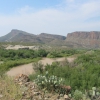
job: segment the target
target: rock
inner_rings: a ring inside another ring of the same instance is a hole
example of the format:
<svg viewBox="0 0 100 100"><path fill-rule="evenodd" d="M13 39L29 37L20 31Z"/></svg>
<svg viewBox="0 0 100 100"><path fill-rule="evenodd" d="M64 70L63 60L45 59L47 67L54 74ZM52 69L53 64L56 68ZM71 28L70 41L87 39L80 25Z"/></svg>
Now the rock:
<svg viewBox="0 0 100 100"><path fill-rule="evenodd" d="M66 100L70 100L69 99L68 95L64 95L64 99Z"/></svg>
<svg viewBox="0 0 100 100"><path fill-rule="evenodd" d="M17 84L21 85L24 83L21 82Z"/></svg>
<svg viewBox="0 0 100 100"><path fill-rule="evenodd" d="M18 83L22 83L20 82L24 83L29 82L29 79L27 75L21 74L15 77L15 82Z"/></svg>
<svg viewBox="0 0 100 100"><path fill-rule="evenodd" d="M61 88L66 91L65 92L64 94L69 94L71 91L71 86L61 85L60 88Z"/></svg>
<svg viewBox="0 0 100 100"><path fill-rule="evenodd" d="M18 75L15 79L15 83L21 86L20 87L20 88L22 92L22 99L20 100L30 100L28 99L33 100L62 100L66 99L67 100L69 98L68 95L65 95L63 98L63 95L59 95L55 93L50 93L43 90L39 90L38 86L33 82L29 81L29 79L27 75L22 74ZM64 88L68 89L72 89L71 88L70 86L66 86L66 88L64 85Z"/></svg>
<svg viewBox="0 0 100 100"><path fill-rule="evenodd" d="M37 95L41 94L38 92L34 92L33 94L37 96Z"/></svg>
<svg viewBox="0 0 100 100"><path fill-rule="evenodd" d="M61 97L63 97L63 94L58 95Z"/></svg>
<svg viewBox="0 0 100 100"><path fill-rule="evenodd" d="M31 89L33 90L34 88L35 90L35 86L34 85Z"/></svg>
<svg viewBox="0 0 100 100"><path fill-rule="evenodd" d="M0 98L4 97L2 96L4 95L0 94Z"/></svg>

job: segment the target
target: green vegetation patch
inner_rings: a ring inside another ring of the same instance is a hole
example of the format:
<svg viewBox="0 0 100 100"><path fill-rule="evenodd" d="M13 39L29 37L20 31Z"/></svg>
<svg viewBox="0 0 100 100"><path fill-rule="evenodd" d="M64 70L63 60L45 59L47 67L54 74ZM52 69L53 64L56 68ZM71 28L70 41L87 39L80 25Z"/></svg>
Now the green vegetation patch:
<svg viewBox="0 0 100 100"><path fill-rule="evenodd" d="M80 54L74 62L70 63L66 60L66 61L61 63L57 62L52 63L52 65L46 65L44 71L43 70L41 74L39 70L37 73L40 74L44 75L46 72L47 70L48 72L50 77L52 75L65 79L64 84L69 85L71 86L73 90L72 91L77 89L83 91L90 89L92 88L90 87L95 87L99 88L100 86L100 55L99 57L100 53L100 50L91 50L93 51L89 51L83 54Z"/></svg>
<svg viewBox="0 0 100 100"><path fill-rule="evenodd" d="M16 84L15 83L13 79L9 77L5 76L1 77L0 78L0 100L20 100L22 96L22 92L20 88L21 87Z"/></svg>
<svg viewBox="0 0 100 100"><path fill-rule="evenodd" d="M10 50L0 49L0 61L2 61L2 63L0 63L0 75L4 74L5 72L6 71L13 67L24 64L31 63L31 62L35 62L41 59L41 57L46 57L47 56L47 52L46 51L42 49L38 50Z"/></svg>

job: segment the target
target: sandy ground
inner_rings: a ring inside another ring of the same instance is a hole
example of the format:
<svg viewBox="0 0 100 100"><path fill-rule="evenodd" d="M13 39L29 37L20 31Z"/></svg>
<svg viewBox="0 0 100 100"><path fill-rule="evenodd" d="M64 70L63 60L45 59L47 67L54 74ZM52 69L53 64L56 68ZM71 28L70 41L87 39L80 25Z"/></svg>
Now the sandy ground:
<svg viewBox="0 0 100 100"><path fill-rule="evenodd" d="M28 64L17 66L9 70L7 73L8 76L15 76L20 74L24 74L28 75L34 73L33 66L31 62L30 64ZM43 59L38 62L40 62L45 65L48 64L52 64L52 62L59 61L64 61L66 59L70 62L71 62L76 58L72 57L64 58L66 57L62 58L53 58L55 59L47 58L43 58Z"/></svg>

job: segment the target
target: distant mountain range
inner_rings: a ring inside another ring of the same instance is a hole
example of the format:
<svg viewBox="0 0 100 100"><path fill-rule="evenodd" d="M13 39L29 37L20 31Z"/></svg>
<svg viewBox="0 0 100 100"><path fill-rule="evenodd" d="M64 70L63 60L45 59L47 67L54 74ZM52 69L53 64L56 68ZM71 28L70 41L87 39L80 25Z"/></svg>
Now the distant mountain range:
<svg viewBox="0 0 100 100"><path fill-rule="evenodd" d="M0 42L25 42L40 43L49 43L56 40L64 40L67 38L65 36L55 35L44 33L42 33L38 35L36 35L29 33L19 30L17 30L13 29L12 31L11 29L11 32L4 36L0 37Z"/></svg>
<svg viewBox="0 0 100 100"><path fill-rule="evenodd" d="M87 32L81 31L80 33L79 31L77 32L68 33L67 36L67 37L60 35L55 35L46 33L42 33L38 35L36 35L29 33L19 30L14 29L12 30L11 31L11 32L4 36L0 37L0 42L23 42L27 43L25 42L38 43L51 44L58 45L67 46L73 48L99 48L100 46L100 32L95 31Z"/></svg>
<svg viewBox="0 0 100 100"><path fill-rule="evenodd" d="M76 47L89 48L100 48L100 32L94 31L88 32L84 32L80 31L82 32L78 32L68 33L67 36L66 41L68 44L69 45L75 48Z"/></svg>

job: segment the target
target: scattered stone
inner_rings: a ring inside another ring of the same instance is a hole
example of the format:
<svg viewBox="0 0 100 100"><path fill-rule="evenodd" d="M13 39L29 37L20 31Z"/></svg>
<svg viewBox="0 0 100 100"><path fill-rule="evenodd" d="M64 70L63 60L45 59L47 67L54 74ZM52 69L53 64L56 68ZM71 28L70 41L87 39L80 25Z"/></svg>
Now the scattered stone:
<svg viewBox="0 0 100 100"><path fill-rule="evenodd" d="M0 94L0 98L2 98L4 96Z"/></svg>
<svg viewBox="0 0 100 100"><path fill-rule="evenodd" d="M64 95L64 99L66 100L70 100L68 96L69 95Z"/></svg>
<svg viewBox="0 0 100 100"><path fill-rule="evenodd" d="M20 100L70 100L66 98L69 98L68 95L64 95L64 96L60 94L61 95L55 94L57 93L54 94L42 91L43 90L39 90L38 86L33 82L30 81L27 75L21 74L17 76L16 76L14 81L15 81L16 84L20 85L20 88L22 92L22 99Z"/></svg>
<svg viewBox="0 0 100 100"><path fill-rule="evenodd" d="M15 77L15 82L20 84L24 84L22 83L26 84L25 83L30 81L27 75L21 74Z"/></svg>

